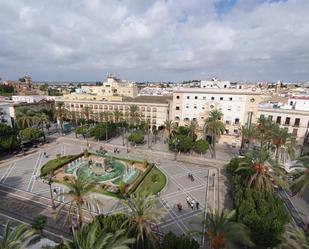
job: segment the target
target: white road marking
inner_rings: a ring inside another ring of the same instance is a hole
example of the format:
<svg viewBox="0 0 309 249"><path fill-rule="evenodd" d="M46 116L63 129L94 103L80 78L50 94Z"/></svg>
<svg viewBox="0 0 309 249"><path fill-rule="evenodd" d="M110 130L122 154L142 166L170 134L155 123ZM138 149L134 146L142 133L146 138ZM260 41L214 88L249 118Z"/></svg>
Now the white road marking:
<svg viewBox="0 0 309 249"><path fill-rule="evenodd" d="M11 173L13 169L16 165L16 163L13 163L8 169L8 170L5 175L2 176L4 177L2 177L0 182L3 183L4 183Z"/></svg>

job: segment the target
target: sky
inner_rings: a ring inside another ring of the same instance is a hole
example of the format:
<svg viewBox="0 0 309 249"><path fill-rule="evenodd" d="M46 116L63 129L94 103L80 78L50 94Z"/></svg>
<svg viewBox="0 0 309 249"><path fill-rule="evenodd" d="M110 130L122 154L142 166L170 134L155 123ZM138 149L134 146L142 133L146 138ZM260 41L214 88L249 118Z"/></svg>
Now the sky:
<svg viewBox="0 0 309 249"><path fill-rule="evenodd" d="M24 75L30 75L34 81L104 81L108 73L116 73L120 78L135 81L178 81L194 79L206 80L215 77L223 80L242 81L309 81L309 0L156 0L18 0L0 0L0 78L5 79L17 79Z"/></svg>

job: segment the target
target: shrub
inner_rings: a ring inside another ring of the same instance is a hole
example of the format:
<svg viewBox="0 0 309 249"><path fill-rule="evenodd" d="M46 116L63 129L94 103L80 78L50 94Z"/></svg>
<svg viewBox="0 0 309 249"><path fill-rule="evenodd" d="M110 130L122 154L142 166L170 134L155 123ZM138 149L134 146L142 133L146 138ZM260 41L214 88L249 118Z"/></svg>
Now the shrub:
<svg viewBox="0 0 309 249"><path fill-rule="evenodd" d="M87 149L84 150L84 155L86 158L89 157L89 153Z"/></svg>
<svg viewBox="0 0 309 249"><path fill-rule="evenodd" d="M158 174L153 174L151 177L151 181L154 183L158 181L159 179L159 178Z"/></svg>
<svg viewBox="0 0 309 249"><path fill-rule="evenodd" d="M75 129L75 133L79 135L81 135L85 133L85 132L83 127L78 127Z"/></svg>
<svg viewBox="0 0 309 249"><path fill-rule="evenodd" d="M171 140L169 145L170 149L174 150L176 149L177 151L186 152L190 151L193 146L193 142L192 138L188 137L184 135L177 135Z"/></svg>
<svg viewBox="0 0 309 249"><path fill-rule="evenodd" d="M36 128L28 127L30 128L27 128L23 130L22 131L22 136L25 141L33 141L38 139L43 136L43 132L40 129Z"/></svg>
<svg viewBox="0 0 309 249"><path fill-rule="evenodd" d="M145 160L143 160L143 167L146 168L147 168L148 164L148 162L145 158Z"/></svg>
<svg viewBox="0 0 309 249"><path fill-rule="evenodd" d="M32 228L36 230L37 232L42 233L43 230L47 222L47 217L43 215L39 215L37 216L36 216L32 224Z"/></svg>
<svg viewBox="0 0 309 249"><path fill-rule="evenodd" d="M125 182L121 180L122 181L119 181L118 185L119 191L122 195L123 194L126 192L126 186Z"/></svg>
<svg viewBox="0 0 309 249"><path fill-rule="evenodd" d="M128 138L128 141L136 143L142 143L144 140L144 136L140 134L136 133L131 134Z"/></svg>
<svg viewBox="0 0 309 249"><path fill-rule="evenodd" d="M165 233L162 244L162 249L199 249L200 247L200 245L195 240L190 237L186 235L182 235L179 237L178 237L172 232L170 232L166 234Z"/></svg>
<svg viewBox="0 0 309 249"><path fill-rule="evenodd" d="M201 154L205 154L207 151L209 147L209 143L205 140L201 139L196 141L195 141L193 145L193 150L197 153Z"/></svg>

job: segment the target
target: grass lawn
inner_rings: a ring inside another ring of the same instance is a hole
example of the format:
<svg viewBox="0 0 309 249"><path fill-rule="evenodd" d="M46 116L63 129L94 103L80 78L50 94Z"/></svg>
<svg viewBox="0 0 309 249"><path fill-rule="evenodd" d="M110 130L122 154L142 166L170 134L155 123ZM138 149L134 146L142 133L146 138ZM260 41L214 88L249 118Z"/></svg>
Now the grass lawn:
<svg viewBox="0 0 309 249"><path fill-rule="evenodd" d="M153 193L154 194L158 193L159 192L163 189L166 184L166 177L157 167L153 167L152 169L144 179L140 185L138 187L135 192L148 191Z"/></svg>

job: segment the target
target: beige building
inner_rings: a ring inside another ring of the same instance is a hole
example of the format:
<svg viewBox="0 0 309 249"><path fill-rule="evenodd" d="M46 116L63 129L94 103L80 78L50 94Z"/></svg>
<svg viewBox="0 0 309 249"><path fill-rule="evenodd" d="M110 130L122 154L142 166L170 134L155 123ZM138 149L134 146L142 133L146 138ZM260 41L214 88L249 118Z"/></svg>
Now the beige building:
<svg viewBox="0 0 309 249"><path fill-rule="evenodd" d="M92 94L92 95L103 96L116 96L129 97L133 98L137 97L138 91L138 89L135 83L133 82L118 79L115 75L110 74L107 78L107 82L103 82L103 86L82 86L81 89L81 93Z"/></svg>
<svg viewBox="0 0 309 249"><path fill-rule="evenodd" d="M121 96L108 96L102 95L90 94L76 93L73 93L69 94L63 95L63 98L67 100L88 100L88 101L92 100L109 101L122 101L123 99L123 97Z"/></svg>
<svg viewBox="0 0 309 249"><path fill-rule="evenodd" d="M205 121L208 117L211 110L216 109L220 110L223 114L223 119L226 129L224 133L217 142L230 144L235 146L240 145L241 141L240 132L241 134L241 127L253 123L255 123L258 117L258 104L262 101L261 94L254 88L249 90L237 89L219 89L197 88L175 88L173 94L173 101L171 109L171 119L178 125L188 125L190 121L196 121L202 128Z"/></svg>
<svg viewBox="0 0 309 249"><path fill-rule="evenodd" d="M77 100L59 99L55 102L64 102L65 108L70 111L75 111L78 113L82 113L87 106L90 110L90 118L95 120L98 118L98 114L102 112L112 112L116 110L122 112L124 118L129 115L129 110L131 105L137 105L139 108L139 115L140 119L145 121L149 120L152 127L158 128L163 126L164 122L169 119L169 103L170 99L166 97L139 97L132 99L133 98L128 98L122 102L112 101L85 100Z"/></svg>

